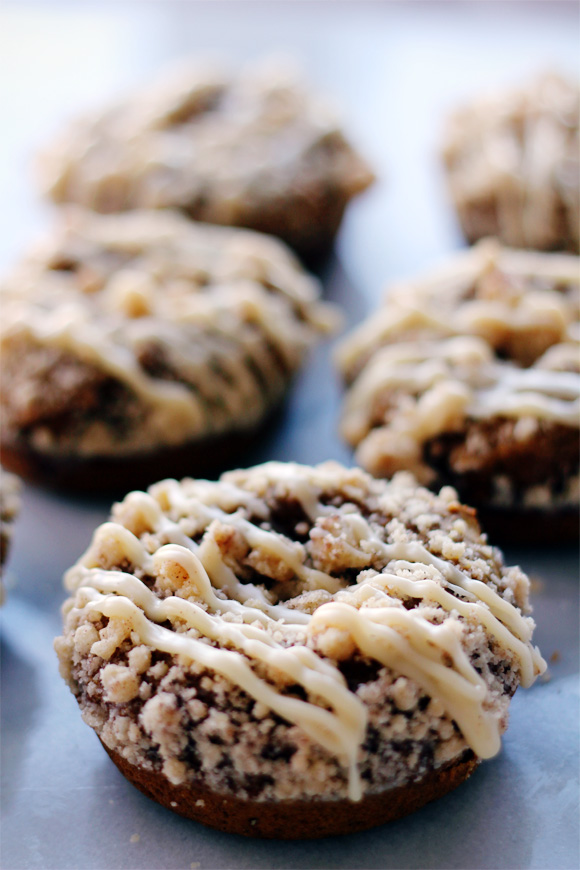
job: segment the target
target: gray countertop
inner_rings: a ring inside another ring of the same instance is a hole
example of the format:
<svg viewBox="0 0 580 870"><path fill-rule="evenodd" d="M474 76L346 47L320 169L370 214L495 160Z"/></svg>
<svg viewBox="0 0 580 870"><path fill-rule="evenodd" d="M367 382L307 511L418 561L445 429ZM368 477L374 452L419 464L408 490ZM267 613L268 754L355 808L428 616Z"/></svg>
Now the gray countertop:
<svg viewBox="0 0 580 870"><path fill-rule="evenodd" d="M352 205L323 278L327 295L343 304L351 324L375 306L387 281L419 271L462 244L445 191L436 154L442 115L459 100L491 84L514 83L546 65L579 73L577 37L580 11L576 3L173 2L169 2L78 4L5 2L0 13L0 186L4 211L0 248L2 269L50 220L50 209L36 198L32 181L34 150L67 116L145 78L164 61L198 51L218 53L234 62L280 48L298 56L315 86L336 96L353 137L377 169L379 183ZM462 788L406 819L363 834L312 842L262 842L222 834L182 819L143 797L122 778L78 713L77 704L58 675L52 640L60 630L61 576L88 544L93 528L107 517L108 502L72 499L26 485L8 572L9 596L0 614L2 819L0 859L3 870L113 870L243 868L578 868L578 748L579 583L577 550L505 549L508 563L518 562L534 577L535 640L550 663L548 676L515 696L501 755L484 764ZM319 349L298 380L280 421L247 463L275 458L315 463L327 458L351 461L335 430L341 390L325 347Z"/></svg>

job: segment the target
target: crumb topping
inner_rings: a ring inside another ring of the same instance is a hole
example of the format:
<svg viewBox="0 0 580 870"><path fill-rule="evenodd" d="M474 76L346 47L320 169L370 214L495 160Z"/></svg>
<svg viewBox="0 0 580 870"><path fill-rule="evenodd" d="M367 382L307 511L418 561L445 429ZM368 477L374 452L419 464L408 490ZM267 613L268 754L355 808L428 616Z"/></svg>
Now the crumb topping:
<svg viewBox="0 0 580 870"><path fill-rule="evenodd" d="M65 577L71 595L64 607L65 633L55 642L62 674L79 700L84 717L107 745L135 764L160 771L176 784L203 778L211 788L264 800L320 795L360 797L415 778L472 750L482 758L495 753L507 721L507 704L519 682L528 686L545 665L531 643L533 624L527 612L529 581L518 568L505 568L500 552L487 544L472 514L449 487L434 496L404 473L387 483L330 462L315 468L269 462L253 469L227 473L216 483L201 480L163 481L116 504L110 521L99 528L89 549Z"/></svg>

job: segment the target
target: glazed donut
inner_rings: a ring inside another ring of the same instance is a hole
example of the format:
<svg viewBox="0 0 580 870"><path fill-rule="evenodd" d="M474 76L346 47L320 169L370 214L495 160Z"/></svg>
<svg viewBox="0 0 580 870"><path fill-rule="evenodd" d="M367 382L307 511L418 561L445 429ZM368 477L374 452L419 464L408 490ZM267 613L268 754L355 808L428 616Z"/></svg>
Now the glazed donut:
<svg viewBox="0 0 580 870"><path fill-rule="evenodd" d="M64 607L64 634L55 641L61 672L77 699L85 722L93 727L114 762L136 787L174 811L214 827L251 836L305 838L363 830L411 811L460 784L482 759L498 753L510 699L519 684L529 686L546 665L531 643L533 624L528 612L528 579L517 567L505 568L500 552L487 544L470 509L463 507L450 487L435 495L401 472L390 483L332 462L313 467L272 462L249 470L225 473L218 482L168 480L127 496L95 534L90 547L64 579L71 594Z"/></svg>
<svg viewBox="0 0 580 870"><path fill-rule="evenodd" d="M457 110L449 119L445 127L443 153L450 190L465 235L471 243L487 236L496 236L507 246L545 250L568 250L578 254L580 243L580 150L579 127L580 88L577 83L553 73L543 73L522 88L487 94Z"/></svg>
<svg viewBox="0 0 580 870"><path fill-rule="evenodd" d="M0 444L4 466L38 482L85 491L104 490L122 493L166 476L193 474L210 476L231 464L281 403L292 378L314 342L337 322L334 308L318 301L319 287L280 241L248 231L193 223L180 215L164 211L136 212L106 216L72 209L44 246L31 253L2 285L1 363L2 367Z"/></svg>
<svg viewBox="0 0 580 870"><path fill-rule="evenodd" d="M574 539L578 534L580 387L579 259L575 256L512 251L486 239L471 250L455 255L447 265L422 278L391 288L383 306L341 343L336 360L349 388L344 401L341 430L346 440L356 447L356 461L376 476L389 476L401 469L410 469L421 482L436 488L448 483L458 489L461 500L476 506L497 539L547 541Z"/></svg>
<svg viewBox="0 0 580 870"><path fill-rule="evenodd" d="M312 95L296 70L286 62L272 60L250 64L234 77L206 62L184 64L102 112L76 120L44 154L39 163L42 187L55 202L71 202L106 213L138 208L179 208L192 218L214 224L241 226L279 236L302 256L314 260L328 252L349 200L372 183L374 177L368 165L342 135L334 110L326 101Z"/></svg>

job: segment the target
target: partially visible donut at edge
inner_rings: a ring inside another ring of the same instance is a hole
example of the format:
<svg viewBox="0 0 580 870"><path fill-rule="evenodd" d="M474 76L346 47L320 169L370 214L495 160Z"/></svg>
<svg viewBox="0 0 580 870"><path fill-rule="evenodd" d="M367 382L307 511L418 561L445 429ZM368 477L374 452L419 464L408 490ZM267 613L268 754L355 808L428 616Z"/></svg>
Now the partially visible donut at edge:
<svg viewBox="0 0 580 870"><path fill-rule="evenodd" d="M8 473L0 466L0 605L4 602L5 592L2 580L11 545L14 525L20 510L20 481L15 475Z"/></svg>
<svg viewBox="0 0 580 870"><path fill-rule="evenodd" d="M224 474L217 482L190 479L158 482L146 492L133 492L113 507L111 520L97 529L90 547L64 578L70 595L63 608L64 632L55 642L61 673L78 700L84 721L93 728L117 767L141 791L175 812L221 830L259 837L310 838L363 830L409 813L457 786L473 772L480 760L497 754L507 722L509 702L518 685L529 686L546 666L532 642L534 623L529 615L529 581L518 567L505 567L501 553L482 535L473 510L460 504L450 486L435 495L403 472L388 482L331 461L315 467L273 462Z"/></svg>

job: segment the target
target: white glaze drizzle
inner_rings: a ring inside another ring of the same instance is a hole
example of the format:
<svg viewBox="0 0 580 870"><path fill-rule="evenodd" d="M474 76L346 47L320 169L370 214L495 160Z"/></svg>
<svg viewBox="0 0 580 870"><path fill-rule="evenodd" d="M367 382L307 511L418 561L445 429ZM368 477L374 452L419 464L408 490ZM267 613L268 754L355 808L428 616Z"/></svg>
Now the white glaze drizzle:
<svg viewBox="0 0 580 870"><path fill-rule="evenodd" d="M385 543L362 516L351 513L339 514L354 536L355 544L386 564L381 573L360 577L358 583L336 592L334 599L319 606L312 616L283 604L270 604L255 586L241 583L225 562L211 533L213 522L220 521L234 527L250 543L279 559L313 588L330 588L336 579L305 566L288 540L254 525L238 513L201 502L203 496L216 503L221 489L225 502L252 503L253 495L232 484L199 482L186 494L174 480L152 487L154 495L132 492L121 507L159 537L173 540L150 555L139 538L119 523L109 522L99 528L88 551L66 577L67 588L79 591L78 608L129 622L140 642L219 672L288 721L299 725L311 738L340 759L349 771L349 796L360 800L362 788L357 768L357 754L364 737L367 719L364 705L347 687L340 670L304 644L329 630L347 633L361 652L417 682L426 693L441 700L448 714L457 722L468 744L479 757L489 757L499 750L500 722L486 706L487 690L483 680L472 667L461 644L466 624L479 625L518 661L522 685L529 685L546 667L537 649L531 646L532 622L488 585L470 577L456 565L431 553L418 541ZM134 569L178 587L187 581L189 599L174 594L161 599L134 575L99 567L106 553L111 565L127 559ZM296 682L319 701L303 701L280 694L269 680L258 677L249 664L255 660L284 673L288 682ZM301 499L320 517L338 510L319 503L320 490L305 469L292 465ZM207 533L199 546L179 529L179 516L200 520ZM430 607L401 608L399 601L407 596L435 606L448 617L440 624L429 622ZM270 462L259 469L271 480L288 481L285 466ZM421 565L430 567L430 575L418 580L397 574ZM177 630L172 631L158 624L170 620ZM243 603L252 599L259 607ZM92 647L98 655L99 641Z"/></svg>

